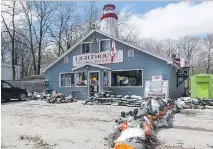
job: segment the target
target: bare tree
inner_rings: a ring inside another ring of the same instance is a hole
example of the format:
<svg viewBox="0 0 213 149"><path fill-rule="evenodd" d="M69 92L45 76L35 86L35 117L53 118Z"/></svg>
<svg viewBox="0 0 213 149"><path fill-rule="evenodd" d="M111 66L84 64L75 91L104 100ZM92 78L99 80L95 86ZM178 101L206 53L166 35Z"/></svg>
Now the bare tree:
<svg viewBox="0 0 213 149"><path fill-rule="evenodd" d="M20 35L22 35L27 43L25 43L25 47L26 45L26 44L30 46L28 46L31 52L32 56L32 60L34 72L35 75L37 73L36 58L36 50L34 44L35 43L34 40L35 37L34 37L33 18L34 17L33 14L33 9L32 11L33 7L32 2L26 2L26 5L24 2L20 2L22 7L22 9L26 19L26 22L28 30L24 32L28 35L22 34L24 33L19 32Z"/></svg>
<svg viewBox="0 0 213 149"><path fill-rule="evenodd" d="M86 32L88 32L93 29L93 24L95 24L97 29L98 27L99 29L100 22L97 22L100 20L98 19L100 15L98 14L100 14L95 1L93 1L88 4L90 5L87 5L84 9L84 14L85 12L83 19L86 23Z"/></svg>
<svg viewBox="0 0 213 149"><path fill-rule="evenodd" d="M206 73L210 73L211 71L211 69L213 65L213 34L208 34L206 38L204 40L204 44L206 49L205 51L205 55L204 62L206 70Z"/></svg>
<svg viewBox="0 0 213 149"><path fill-rule="evenodd" d="M16 1L13 1L11 5L8 5L4 4L4 6L10 8L8 9L12 9L12 11L11 12L7 11L2 11L1 18L2 16L2 21L10 38L11 42L11 51L12 65L12 69L13 79L15 79L15 37L16 33L15 35L16 31L14 30L16 30L15 23L15 17L17 14L16 10L15 12L16 6ZM11 26L9 26L9 25L6 21L3 13L5 13L11 16L12 19L10 23L13 25Z"/></svg>
<svg viewBox="0 0 213 149"><path fill-rule="evenodd" d="M72 43L72 39L69 38L74 36L72 36L72 31L74 30L76 26L75 25L77 21L75 18L75 3L73 2L59 2L58 5L58 10L54 16L52 21L55 22L54 25L54 27L49 27L49 29L50 33L53 38L54 42L58 47L58 51L57 53L58 57L71 47L68 45ZM71 33L70 31L71 29Z"/></svg>
<svg viewBox="0 0 213 149"><path fill-rule="evenodd" d="M50 20L54 14L57 8L54 2L42 1L36 1L38 2L34 2L36 16L38 25L37 23L38 28L37 29L34 25L34 29L36 37L36 38L38 45L38 53L37 70L37 74L40 74L41 65L42 51L42 46L44 39L45 35L47 32L49 28L50 24Z"/></svg>
<svg viewBox="0 0 213 149"><path fill-rule="evenodd" d="M9 61L9 58L11 50L10 51L11 48L10 37L8 37L9 35L5 32L1 32L1 60L4 61Z"/></svg>
<svg viewBox="0 0 213 149"><path fill-rule="evenodd" d="M186 59L188 63L188 64L190 68L191 61L193 57L194 55L195 57L196 51L197 53L200 49L201 48L200 43L200 39L196 37L188 36L186 36L182 38L178 41L178 46L183 50L186 57Z"/></svg>

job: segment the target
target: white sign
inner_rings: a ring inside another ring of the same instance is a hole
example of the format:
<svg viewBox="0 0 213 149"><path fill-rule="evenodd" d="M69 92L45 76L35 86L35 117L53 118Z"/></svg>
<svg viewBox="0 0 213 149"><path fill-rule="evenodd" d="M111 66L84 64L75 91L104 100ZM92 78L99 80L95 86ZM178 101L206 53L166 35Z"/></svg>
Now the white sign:
<svg viewBox="0 0 213 149"><path fill-rule="evenodd" d="M164 80L162 81L145 81L144 97L168 97L169 95L169 87L168 80ZM159 86L160 82L162 85ZM159 88L159 90L156 89Z"/></svg>
<svg viewBox="0 0 213 149"><path fill-rule="evenodd" d="M152 76L152 81L162 81L163 80L163 76Z"/></svg>
<svg viewBox="0 0 213 149"><path fill-rule="evenodd" d="M150 92L151 88L152 81L145 81L145 88L144 93L144 97L148 97L148 93Z"/></svg>
<svg viewBox="0 0 213 149"><path fill-rule="evenodd" d="M111 51L107 51L105 52L95 53L91 53L79 55L73 56L73 66L77 66L82 65L87 63L98 64L104 64L111 63ZM114 59L112 63L118 63L123 62L123 50L118 50L115 55Z"/></svg>
<svg viewBox="0 0 213 149"><path fill-rule="evenodd" d="M169 95L169 87L168 80L164 80L163 82L163 86L162 91L165 95L166 99Z"/></svg>

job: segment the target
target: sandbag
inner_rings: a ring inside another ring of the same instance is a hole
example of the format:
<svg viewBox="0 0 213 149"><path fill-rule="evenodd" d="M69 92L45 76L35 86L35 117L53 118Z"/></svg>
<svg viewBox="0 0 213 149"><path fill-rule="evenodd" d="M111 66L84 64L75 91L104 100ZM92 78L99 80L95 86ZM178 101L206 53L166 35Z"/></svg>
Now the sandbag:
<svg viewBox="0 0 213 149"><path fill-rule="evenodd" d="M153 116L153 121L155 121L159 118L157 116Z"/></svg>
<svg viewBox="0 0 213 149"><path fill-rule="evenodd" d="M157 127L162 128L160 127L164 127L164 126L159 120L155 121L154 120L154 125Z"/></svg>
<svg viewBox="0 0 213 149"><path fill-rule="evenodd" d="M146 116L150 122L153 122L153 116L149 115Z"/></svg>
<svg viewBox="0 0 213 149"><path fill-rule="evenodd" d="M143 128L146 126L150 128L150 129L154 129L152 123L143 122Z"/></svg>
<svg viewBox="0 0 213 149"><path fill-rule="evenodd" d="M169 126L167 120L165 119L161 119L160 122L163 126L168 127Z"/></svg>
<svg viewBox="0 0 213 149"><path fill-rule="evenodd" d="M126 130L129 126L129 125L127 122L123 122L120 127L121 132L122 131Z"/></svg>
<svg viewBox="0 0 213 149"><path fill-rule="evenodd" d="M152 124L145 115L144 118L145 122L143 122L143 126L145 123L150 129L154 129Z"/></svg>
<svg viewBox="0 0 213 149"><path fill-rule="evenodd" d="M153 99L151 101L152 111L155 112L159 112L160 108L160 105L157 100Z"/></svg>
<svg viewBox="0 0 213 149"><path fill-rule="evenodd" d="M154 134L153 133L149 127L148 126L144 126L143 129L146 136L150 137Z"/></svg>
<svg viewBox="0 0 213 149"><path fill-rule="evenodd" d="M127 141L126 139L124 143L125 143L135 148L136 149L146 149L147 148L146 145L145 140L140 139L142 138L136 137L132 137L134 138L128 138Z"/></svg>
<svg viewBox="0 0 213 149"><path fill-rule="evenodd" d="M129 128L123 131L122 132L119 138L115 141L114 140L115 143L122 142L129 138L135 137L139 137L143 140L145 140L145 134L143 130L139 128Z"/></svg>
<svg viewBox="0 0 213 149"><path fill-rule="evenodd" d="M116 143L114 147L114 149L135 149L135 148L127 144L123 143Z"/></svg>
<svg viewBox="0 0 213 149"><path fill-rule="evenodd" d="M143 128L141 126L142 122L139 120L134 120L130 122L129 123L129 127L134 128Z"/></svg>
<svg viewBox="0 0 213 149"><path fill-rule="evenodd" d="M110 133L106 139L107 139L108 143L109 146L113 148L114 146L114 141L119 138L120 134L121 134L120 129L119 127L118 127L114 129L113 133Z"/></svg>
<svg viewBox="0 0 213 149"><path fill-rule="evenodd" d="M178 99L176 102L177 108L182 109L186 107L186 105L184 101L181 100L183 99Z"/></svg>

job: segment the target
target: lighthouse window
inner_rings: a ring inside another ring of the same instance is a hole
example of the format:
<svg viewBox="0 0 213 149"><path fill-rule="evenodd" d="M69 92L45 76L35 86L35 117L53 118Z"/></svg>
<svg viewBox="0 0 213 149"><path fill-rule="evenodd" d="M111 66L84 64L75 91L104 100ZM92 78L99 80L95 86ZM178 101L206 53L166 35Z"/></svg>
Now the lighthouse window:
<svg viewBox="0 0 213 149"><path fill-rule="evenodd" d="M90 43L83 43L81 44L82 48L81 46L82 50L82 54L90 53Z"/></svg>
<svg viewBox="0 0 213 149"><path fill-rule="evenodd" d="M100 41L100 52L107 51L111 50L110 49L110 39L103 39L101 40Z"/></svg>

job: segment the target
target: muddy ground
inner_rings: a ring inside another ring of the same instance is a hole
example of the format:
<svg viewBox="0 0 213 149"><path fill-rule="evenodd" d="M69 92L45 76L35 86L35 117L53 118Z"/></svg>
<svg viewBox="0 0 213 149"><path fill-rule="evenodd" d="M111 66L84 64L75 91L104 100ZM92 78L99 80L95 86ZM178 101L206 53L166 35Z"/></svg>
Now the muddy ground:
<svg viewBox="0 0 213 149"><path fill-rule="evenodd" d="M2 112L2 134L1 138L2 148L12 149L16 148L23 149L41 148L58 149L108 149L103 138L104 136L108 135L115 125L114 121L120 114L121 111L128 111L134 109L129 107L122 107L103 105L82 105L81 102L60 104L49 104L43 101L27 101L23 102L5 102L1 104ZM176 114L173 123L173 128L158 130L158 137L161 142L167 145L182 146L199 149L211 148L213 145L213 109L211 110L191 110L191 112L185 112L182 114Z"/></svg>

